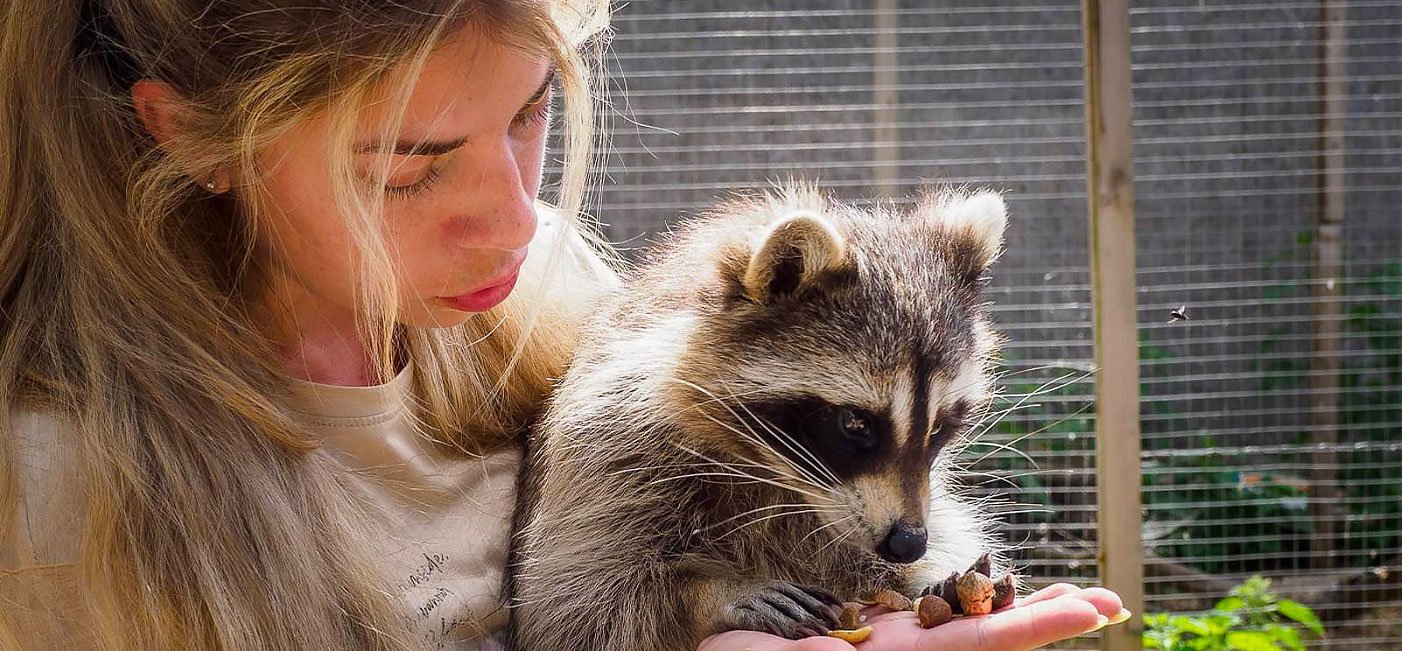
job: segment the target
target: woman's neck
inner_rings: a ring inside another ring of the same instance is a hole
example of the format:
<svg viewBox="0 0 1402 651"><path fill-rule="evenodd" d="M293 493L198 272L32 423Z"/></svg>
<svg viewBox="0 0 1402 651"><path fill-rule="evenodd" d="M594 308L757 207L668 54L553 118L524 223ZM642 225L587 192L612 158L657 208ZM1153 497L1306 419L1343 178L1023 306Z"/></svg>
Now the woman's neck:
<svg viewBox="0 0 1402 651"><path fill-rule="evenodd" d="M294 378L316 383L343 386L371 386L379 382L369 350L359 331L354 311L325 304L303 288L285 287L268 292L253 313L259 327L273 343L287 373Z"/></svg>

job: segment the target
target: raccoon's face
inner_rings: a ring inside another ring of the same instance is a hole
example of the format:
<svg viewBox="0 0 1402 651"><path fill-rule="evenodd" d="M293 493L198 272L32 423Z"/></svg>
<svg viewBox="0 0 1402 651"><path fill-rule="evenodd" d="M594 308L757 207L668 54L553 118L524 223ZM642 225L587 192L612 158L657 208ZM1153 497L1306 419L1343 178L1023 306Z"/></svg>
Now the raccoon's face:
<svg viewBox="0 0 1402 651"><path fill-rule="evenodd" d="M724 364L697 363L719 409L708 409L732 455L765 466L793 500L818 516L827 535L868 550L889 562L908 563L923 557L929 544L967 540L968 521L930 521L932 489L942 498L941 481L931 482L932 468L938 468L988 396L986 365L997 343L978 293L982 275L1000 250L1005 217L1002 199L994 193L930 196L908 215L893 215L829 206L807 194L749 208L773 213L743 249L735 248L721 262L722 285L711 305L716 311L693 336L709 348L701 353Z"/></svg>

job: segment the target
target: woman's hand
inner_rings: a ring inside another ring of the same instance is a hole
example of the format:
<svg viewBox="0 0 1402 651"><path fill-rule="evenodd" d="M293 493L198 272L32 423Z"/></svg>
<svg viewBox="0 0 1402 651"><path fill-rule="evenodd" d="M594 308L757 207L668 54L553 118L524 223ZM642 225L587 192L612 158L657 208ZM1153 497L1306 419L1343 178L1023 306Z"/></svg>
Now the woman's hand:
<svg viewBox="0 0 1402 651"><path fill-rule="evenodd" d="M920 629L913 612L891 612L880 609L864 623L874 628L871 638L855 647L860 651L1026 651L1097 630L1110 622L1118 623L1129 618L1117 594L1102 588L1083 589L1067 584L1055 584L1019 600L1013 606L983 617L964 617L931 629ZM852 651L854 646L832 637L815 637L794 641L751 631L732 631L705 639L697 651Z"/></svg>

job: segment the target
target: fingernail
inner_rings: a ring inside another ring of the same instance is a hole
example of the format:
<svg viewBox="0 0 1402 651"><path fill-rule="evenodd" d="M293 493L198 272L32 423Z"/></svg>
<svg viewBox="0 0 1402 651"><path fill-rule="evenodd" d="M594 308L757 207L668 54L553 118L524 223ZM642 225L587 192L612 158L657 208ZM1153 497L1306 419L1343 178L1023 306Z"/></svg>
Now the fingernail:
<svg viewBox="0 0 1402 651"><path fill-rule="evenodd" d="M1108 624L1113 625L1122 623L1132 618L1133 614L1130 610L1122 608L1114 617L1110 618Z"/></svg>
<svg viewBox="0 0 1402 651"><path fill-rule="evenodd" d="M1103 615L1097 615L1097 625L1088 632L1092 632L1099 631L1110 623L1110 619Z"/></svg>

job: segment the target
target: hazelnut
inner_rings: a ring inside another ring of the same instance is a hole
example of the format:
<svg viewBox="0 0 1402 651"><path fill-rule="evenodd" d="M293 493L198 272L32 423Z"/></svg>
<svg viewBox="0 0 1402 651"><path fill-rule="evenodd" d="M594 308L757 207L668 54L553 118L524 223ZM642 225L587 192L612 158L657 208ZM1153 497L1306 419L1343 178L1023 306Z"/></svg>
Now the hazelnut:
<svg viewBox="0 0 1402 651"><path fill-rule="evenodd" d="M912 603L910 599L904 595L891 589L883 589L876 592L871 596L870 601L895 611L912 610Z"/></svg>
<svg viewBox="0 0 1402 651"><path fill-rule="evenodd" d="M992 601L992 608L996 610L1007 607L1012 605L1016 594L1016 586L1014 574L1004 574L994 585L994 595Z"/></svg>
<svg viewBox="0 0 1402 651"><path fill-rule="evenodd" d="M845 602L839 618L840 625L842 629L855 629L859 627L861 622L861 604L852 602Z"/></svg>
<svg viewBox="0 0 1402 651"><path fill-rule="evenodd" d="M953 613L950 604L940 597L935 595L924 595L915 600L914 607L917 614L919 625L923 628L929 628L949 622L952 618Z"/></svg>
<svg viewBox="0 0 1402 651"><path fill-rule="evenodd" d="M963 612L968 615L986 615L992 612L992 602L994 594L994 582L985 575L977 572L968 572L958 579L956 585L956 590Z"/></svg>

